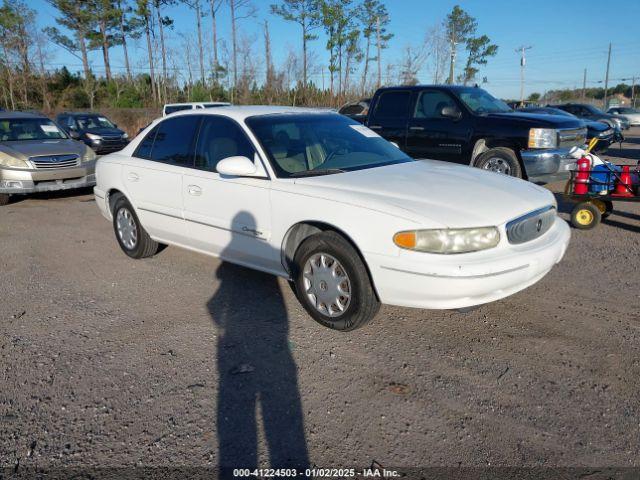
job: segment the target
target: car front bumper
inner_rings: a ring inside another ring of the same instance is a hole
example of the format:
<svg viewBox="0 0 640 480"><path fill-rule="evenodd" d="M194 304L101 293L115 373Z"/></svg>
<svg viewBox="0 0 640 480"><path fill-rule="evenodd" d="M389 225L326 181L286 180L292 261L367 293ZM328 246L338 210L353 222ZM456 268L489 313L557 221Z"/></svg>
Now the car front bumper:
<svg viewBox="0 0 640 480"><path fill-rule="evenodd" d="M540 184L550 183L562 180L567 180L570 176L570 171L574 169L576 165L576 159L570 156L570 151L567 147L562 149L538 149L524 150L520 152L528 179L532 182Z"/></svg>
<svg viewBox="0 0 640 480"><path fill-rule="evenodd" d="M95 161L83 162L79 167L41 170L35 169L17 169L0 167L0 193L5 194L24 194L90 187L96 185L95 174Z"/></svg>
<svg viewBox="0 0 640 480"><path fill-rule="evenodd" d="M364 254L370 269L376 290L382 303L399 306L429 309L459 309L489 303L509 296L532 285L541 279L563 258L570 240L569 224L557 217L553 227L541 237L521 245L511 245L504 238L495 249L470 254L452 255L437 255L406 251L395 257Z"/></svg>

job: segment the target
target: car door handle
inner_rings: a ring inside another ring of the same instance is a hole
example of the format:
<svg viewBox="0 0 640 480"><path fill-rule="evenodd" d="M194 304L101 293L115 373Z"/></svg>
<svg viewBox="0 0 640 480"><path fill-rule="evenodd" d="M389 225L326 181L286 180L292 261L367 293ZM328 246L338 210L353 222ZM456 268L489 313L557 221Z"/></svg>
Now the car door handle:
<svg viewBox="0 0 640 480"><path fill-rule="evenodd" d="M187 189L188 193L193 196L200 196L202 193L202 188L196 185L189 185Z"/></svg>
<svg viewBox="0 0 640 480"><path fill-rule="evenodd" d="M127 177L129 181L134 182L136 182L140 180L140 178L138 174L131 172L130 172Z"/></svg>
<svg viewBox="0 0 640 480"><path fill-rule="evenodd" d="M425 129L424 127L418 126L413 126L409 127L409 130L416 131L424 131Z"/></svg>

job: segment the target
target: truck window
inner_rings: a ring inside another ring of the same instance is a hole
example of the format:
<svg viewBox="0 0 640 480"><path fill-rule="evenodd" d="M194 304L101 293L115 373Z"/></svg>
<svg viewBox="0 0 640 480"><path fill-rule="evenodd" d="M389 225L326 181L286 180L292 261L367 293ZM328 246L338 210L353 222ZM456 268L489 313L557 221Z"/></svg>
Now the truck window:
<svg viewBox="0 0 640 480"><path fill-rule="evenodd" d="M439 91L428 91L428 90L420 93L414 113L414 118L418 118L422 119L427 118L442 118L441 112L444 107L454 107L456 106L453 100L446 93Z"/></svg>
<svg viewBox="0 0 640 480"><path fill-rule="evenodd" d="M407 117L411 96L411 92L407 91L389 91L381 94L378 101L375 113L375 117L380 120L389 119L395 119Z"/></svg>

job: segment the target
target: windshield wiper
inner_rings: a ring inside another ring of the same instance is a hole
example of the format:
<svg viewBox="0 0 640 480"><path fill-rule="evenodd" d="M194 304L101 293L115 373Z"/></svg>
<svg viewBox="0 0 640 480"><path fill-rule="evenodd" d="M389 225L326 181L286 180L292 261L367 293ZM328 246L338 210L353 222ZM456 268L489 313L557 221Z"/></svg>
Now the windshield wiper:
<svg viewBox="0 0 640 480"><path fill-rule="evenodd" d="M289 176L292 178L306 177L313 176L327 175L340 173L344 173L347 171L342 169L336 168L331 168L327 169L320 169L297 172L290 173Z"/></svg>

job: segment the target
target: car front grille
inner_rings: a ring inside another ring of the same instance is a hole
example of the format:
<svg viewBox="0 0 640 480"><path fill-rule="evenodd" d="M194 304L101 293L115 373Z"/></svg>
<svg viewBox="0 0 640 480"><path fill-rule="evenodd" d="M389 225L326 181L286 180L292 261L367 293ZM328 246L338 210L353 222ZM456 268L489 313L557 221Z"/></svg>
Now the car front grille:
<svg viewBox="0 0 640 480"><path fill-rule="evenodd" d="M579 128L577 129L560 129L558 132L558 146L561 148L567 148L584 145L586 142L587 128Z"/></svg>
<svg viewBox="0 0 640 480"><path fill-rule="evenodd" d="M520 244L525 243L540 237L548 231L554 223L557 213L555 207L549 206L532 212L509 222L506 226L507 238L511 244Z"/></svg>
<svg viewBox="0 0 640 480"><path fill-rule="evenodd" d="M80 162L79 156L76 154L67 154L65 155L51 155L30 157L29 159L36 169L51 169L70 168L78 166Z"/></svg>

